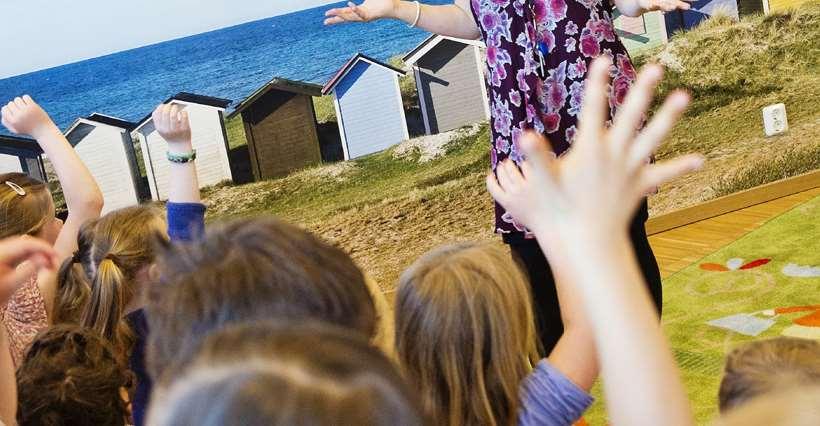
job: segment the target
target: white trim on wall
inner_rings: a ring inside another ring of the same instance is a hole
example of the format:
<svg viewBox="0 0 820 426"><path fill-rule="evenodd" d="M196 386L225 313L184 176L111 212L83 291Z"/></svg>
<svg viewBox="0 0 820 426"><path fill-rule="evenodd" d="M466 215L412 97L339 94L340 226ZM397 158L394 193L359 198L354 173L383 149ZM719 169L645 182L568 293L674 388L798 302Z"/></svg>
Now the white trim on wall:
<svg viewBox="0 0 820 426"><path fill-rule="evenodd" d="M400 85L399 78L399 74L394 73L394 77L395 87L397 95L399 105L399 109L401 113L402 122L404 134L404 140L409 140L410 139L406 116L403 105L403 100Z"/></svg>
<svg viewBox="0 0 820 426"><path fill-rule="evenodd" d="M348 143L346 137L344 128L343 115L341 114L341 110L340 103L338 97L338 93L334 88L333 93L333 101L336 114L339 131L343 150L344 160L348 161L350 158Z"/></svg>
<svg viewBox="0 0 820 426"><path fill-rule="evenodd" d="M412 67L419 96L420 104L421 109L425 128L425 132L428 136L432 134L427 107L425 101L425 97L422 92L421 77L421 70L417 65L413 65Z"/></svg>

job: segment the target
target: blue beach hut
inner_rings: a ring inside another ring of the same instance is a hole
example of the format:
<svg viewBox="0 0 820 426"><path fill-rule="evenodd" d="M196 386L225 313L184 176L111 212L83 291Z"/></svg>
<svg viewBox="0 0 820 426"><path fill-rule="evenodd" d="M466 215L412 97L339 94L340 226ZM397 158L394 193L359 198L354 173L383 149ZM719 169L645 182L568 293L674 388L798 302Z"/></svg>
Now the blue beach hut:
<svg viewBox="0 0 820 426"><path fill-rule="evenodd" d="M43 158L42 157L43 152L35 140L31 139L4 135L0 135L0 173L20 172L28 174L30 176L43 182L47 182Z"/></svg>
<svg viewBox="0 0 820 426"><path fill-rule="evenodd" d="M336 111L345 161L383 150L410 138L408 130L398 78L406 73L402 70L359 53L345 64L330 80L321 91L323 95L332 94Z"/></svg>

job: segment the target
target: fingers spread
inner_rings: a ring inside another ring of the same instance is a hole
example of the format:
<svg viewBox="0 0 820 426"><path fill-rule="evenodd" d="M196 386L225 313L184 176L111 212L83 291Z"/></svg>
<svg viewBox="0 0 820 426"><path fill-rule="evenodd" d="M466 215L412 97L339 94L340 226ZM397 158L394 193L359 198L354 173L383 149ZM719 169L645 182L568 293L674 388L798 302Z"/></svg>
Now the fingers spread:
<svg viewBox="0 0 820 426"><path fill-rule="evenodd" d="M689 104L690 97L686 92L676 91L668 97L663 104L643 130L637 137L635 143L629 147L631 151L628 160L631 168L641 163L653 153L677 123Z"/></svg>
<svg viewBox="0 0 820 426"><path fill-rule="evenodd" d="M653 165L648 166L642 177L639 189L645 194L647 192L675 178L699 169L704 164L704 160L702 156L695 154L691 154Z"/></svg>
<svg viewBox="0 0 820 426"><path fill-rule="evenodd" d="M590 66L584 92L582 111L579 120L579 136L576 140L576 144L580 144L589 143L591 139L596 139L609 115L608 92L609 68L612 60L608 57L599 57L594 60Z"/></svg>
<svg viewBox="0 0 820 426"><path fill-rule="evenodd" d="M614 123L609 134L609 140L613 145L612 149L617 153L622 153L633 139L653 98L654 92L663 75L663 70L661 66L655 64L651 64L644 67L639 74L634 84L629 91L627 97L615 116Z"/></svg>

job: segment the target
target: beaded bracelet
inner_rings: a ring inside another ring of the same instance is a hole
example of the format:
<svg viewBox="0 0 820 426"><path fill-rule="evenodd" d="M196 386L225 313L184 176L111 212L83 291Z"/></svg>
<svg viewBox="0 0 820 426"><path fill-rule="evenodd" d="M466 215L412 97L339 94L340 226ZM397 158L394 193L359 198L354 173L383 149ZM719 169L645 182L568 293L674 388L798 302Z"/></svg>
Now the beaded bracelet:
<svg viewBox="0 0 820 426"><path fill-rule="evenodd" d="M196 158L196 150L193 150L189 153L177 153L167 152L167 158L169 162L177 164L185 164L194 161Z"/></svg>

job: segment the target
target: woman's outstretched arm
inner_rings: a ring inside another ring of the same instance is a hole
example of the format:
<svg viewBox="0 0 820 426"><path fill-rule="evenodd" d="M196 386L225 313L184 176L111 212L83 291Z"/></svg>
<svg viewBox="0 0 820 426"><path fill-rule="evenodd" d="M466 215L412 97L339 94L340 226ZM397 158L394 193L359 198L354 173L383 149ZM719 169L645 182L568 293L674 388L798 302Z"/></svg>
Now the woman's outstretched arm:
<svg viewBox="0 0 820 426"><path fill-rule="evenodd" d="M478 39L480 34L472 14L469 0L455 0L455 4L447 5L428 5L412 1L392 0L366 0L359 5L349 2L347 7L330 9L326 13L325 25L329 25L350 22L368 22L380 19L393 19L400 20L410 25L416 23L417 27L433 33L451 37L466 39Z"/></svg>

